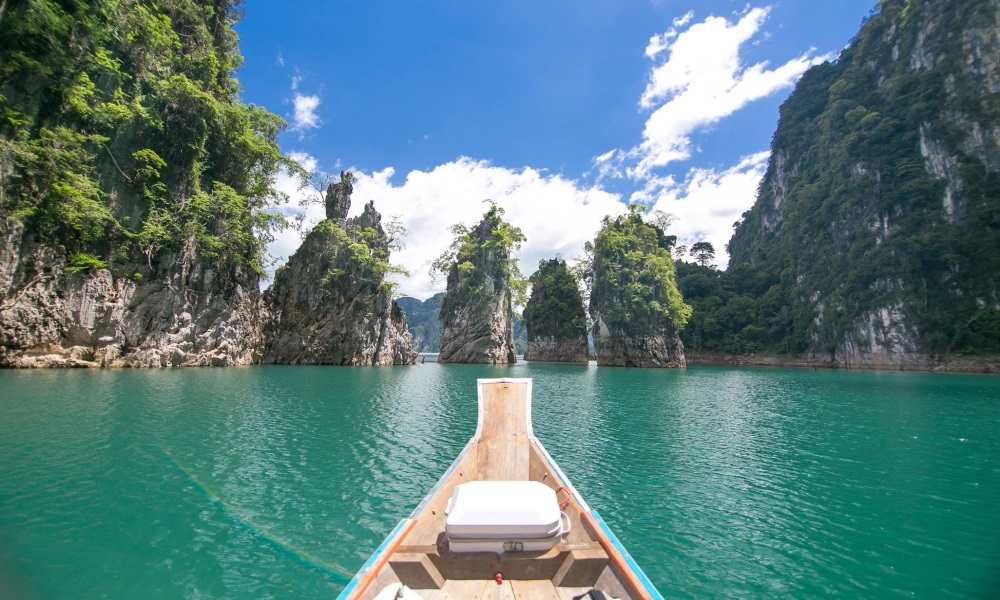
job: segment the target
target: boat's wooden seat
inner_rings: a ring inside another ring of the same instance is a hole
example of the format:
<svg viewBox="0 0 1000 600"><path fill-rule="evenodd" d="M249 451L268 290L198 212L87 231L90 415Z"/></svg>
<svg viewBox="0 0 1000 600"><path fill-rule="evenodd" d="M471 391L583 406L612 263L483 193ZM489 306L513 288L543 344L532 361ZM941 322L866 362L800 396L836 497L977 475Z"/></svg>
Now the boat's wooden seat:
<svg viewBox="0 0 1000 600"><path fill-rule="evenodd" d="M447 580L492 580L499 571L506 578L520 580L551 580L556 586L571 587L593 585L609 562L609 557L598 542L582 543L560 543L547 552L505 553L499 556L494 553L452 553L435 545L402 545L388 562L401 581L413 589L439 589Z"/></svg>

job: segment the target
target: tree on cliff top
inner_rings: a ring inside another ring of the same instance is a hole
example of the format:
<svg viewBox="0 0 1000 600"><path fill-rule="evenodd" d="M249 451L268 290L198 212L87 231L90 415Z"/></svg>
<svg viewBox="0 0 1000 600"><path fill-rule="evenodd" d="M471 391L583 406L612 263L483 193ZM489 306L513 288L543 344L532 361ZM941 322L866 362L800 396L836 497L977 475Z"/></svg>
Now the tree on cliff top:
<svg viewBox="0 0 1000 600"><path fill-rule="evenodd" d="M576 278L569 270L565 261L560 258L540 261L538 270L529 279L532 291L524 311L523 318L528 331L529 339L552 336L558 339L567 339L586 338L587 324L584 306Z"/></svg>
<svg viewBox="0 0 1000 600"><path fill-rule="evenodd" d="M448 249L433 262L431 272L433 276L446 276L449 292L442 304L442 316L449 311L458 297L466 297L484 292L497 293L507 286L511 291L514 305L523 305L527 282L519 270L515 253L526 239L521 230L502 219L503 209L490 202L490 208L479 223L472 229L460 223L450 228L455 237ZM483 287L489 279L494 288L486 291Z"/></svg>
<svg viewBox="0 0 1000 600"><path fill-rule="evenodd" d="M260 107L239 103L235 73L241 61L233 25L242 17L241 0L198 2L194 0L93 0L89 2L38 1L0 4L0 154L0 219L15 218L40 242L65 249L72 269L120 265L122 269L154 269L160 256L192 247L224 272L251 278L263 273L264 249L272 230L285 222L270 206L279 195L273 186L274 176L282 166L297 171L297 164L281 155L276 138L286 123Z"/></svg>
<svg viewBox="0 0 1000 600"><path fill-rule="evenodd" d="M605 217L593 245L587 248L593 254L590 306L592 316L600 315L606 326L613 329L637 332L662 330L665 324L671 324L678 330L682 329L691 315L691 307L685 304L676 284L674 262L670 250L676 238L666 235L658 225L645 222L642 217L643 206L632 205L628 214L613 219Z"/></svg>

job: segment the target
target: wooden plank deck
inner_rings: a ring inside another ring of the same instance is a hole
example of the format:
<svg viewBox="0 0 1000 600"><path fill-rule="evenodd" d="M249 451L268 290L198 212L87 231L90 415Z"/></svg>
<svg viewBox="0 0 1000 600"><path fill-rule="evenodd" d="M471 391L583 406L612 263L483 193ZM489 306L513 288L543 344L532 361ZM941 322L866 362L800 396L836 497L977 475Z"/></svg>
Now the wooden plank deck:
<svg viewBox="0 0 1000 600"><path fill-rule="evenodd" d="M497 585L493 580L451 580L438 590L413 589L426 600L570 600L575 596L587 592L591 587L576 588L558 588L547 580L504 580L502 585Z"/></svg>
<svg viewBox="0 0 1000 600"><path fill-rule="evenodd" d="M483 405L483 425L478 445L478 478L482 480L498 480L519 481L528 480L529 472L529 449L527 425L527 383L502 382L482 385Z"/></svg>

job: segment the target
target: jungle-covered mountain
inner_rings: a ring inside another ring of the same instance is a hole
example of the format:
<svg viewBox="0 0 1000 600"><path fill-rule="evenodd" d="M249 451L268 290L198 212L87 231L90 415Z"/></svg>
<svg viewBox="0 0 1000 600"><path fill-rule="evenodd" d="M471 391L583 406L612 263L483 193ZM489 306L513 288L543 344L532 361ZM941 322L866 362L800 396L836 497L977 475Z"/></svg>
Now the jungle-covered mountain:
<svg viewBox="0 0 1000 600"><path fill-rule="evenodd" d="M951 353L1000 353L1000 52L1000 3L995 0L885 0L879 3L836 62L815 66L805 74L781 109L770 162L753 207L737 223L729 245L730 265L725 274L695 263L677 263L678 286L695 311L682 337L688 351L767 352L807 356L845 366L932 366Z"/></svg>
<svg viewBox="0 0 1000 600"><path fill-rule="evenodd" d="M29 2L0 2L0 366L157 366L246 364L260 361L268 330L292 340L316 339L296 330L285 304L263 304L258 288L265 265L265 246L285 220L270 207L280 196L272 185L280 168L301 174L300 167L280 153L276 138L286 124L279 117L240 100L236 74L241 62L234 26L242 17L242 0L107 0L77 1L33 0ZM347 323L391 324L398 335L380 335L375 344L336 333L312 360L327 356L352 364L398 362L410 355L403 317L387 292L366 305L356 298L349 315L337 303L319 302L311 306L317 320L333 309ZM340 298L354 290L383 288L384 272L370 266L388 264L388 252L374 210L340 243L323 247L344 257L338 267L354 280L325 288L326 298ZM283 363L303 354L300 347L267 359ZM268 325L284 313L282 328ZM381 342L400 339L392 348Z"/></svg>
<svg viewBox="0 0 1000 600"><path fill-rule="evenodd" d="M277 196L271 182L279 168L292 165L280 154L276 139L285 122L264 109L239 102L236 71L241 61L233 26L241 17L240 1L197 2L190 0L60 2L40 0L5 4L0 27L0 185L0 364L9 366L235 364L251 362L261 339L258 282L271 229L284 221L266 207Z"/></svg>

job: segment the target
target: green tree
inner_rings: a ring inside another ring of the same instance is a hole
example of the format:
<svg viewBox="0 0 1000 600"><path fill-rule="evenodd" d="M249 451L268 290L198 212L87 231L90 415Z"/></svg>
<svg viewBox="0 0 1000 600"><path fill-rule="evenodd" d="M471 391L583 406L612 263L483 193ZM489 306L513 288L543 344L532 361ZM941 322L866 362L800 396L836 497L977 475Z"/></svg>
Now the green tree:
<svg viewBox="0 0 1000 600"><path fill-rule="evenodd" d="M585 310L577 280L561 258L540 261L538 269L529 279L531 294L524 311L523 317L528 333L529 340L552 336L558 339L586 339L587 325Z"/></svg>
<svg viewBox="0 0 1000 600"><path fill-rule="evenodd" d="M691 256L695 258L696 262L703 267L708 266L715 258L715 250L713 245L709 242L705 241L701 241L692 245L689 252Z"/></svg>
<svg viewBox="0 0 1000 600"><path fill-rule="evenodd" d="M482 292L495 293L507 287L511 290L514 305L524 305L527 281L519 270L515 253L526 239L521 229L510 224L502 218L504 211L490 200L490 207L480 222L473 228L460 224L452 226L453 242L432 264L431 275L447 277L448 290L456 290L456 294L449 293L442 303L442 315L452 309L456 296L465 296ZM482 287L491 281L494 289L486 290Z"/></svg>
<svg viewBox="0 0 1000 600"><path fill-rule="evenodd" d="M628 331L660 331L671 327L681 331L691 316L691 307L685 303L676 285L674 261L670 251L672 241L657 225L646 223L642 218L643 207L632 205L628 214L613 218L605 217L593 245L593 279L590 300L591 317L600 316L608 327Z"/></svg>
<svg viewBox="0 0 1000 600"><path fill-rule="evenodd" d="M286 123L263 108L240 103L235 73L242 60L233 27L242 15L242 0L95 0L91 2L26 1L1 4L0 43L0 217L19 219L33 239L65 250L68 256L92 256L98 262L131 274L138 264L155 272L160 257L188 247L212 262L223 276L254 277L262 273L265 246L285 220L271 207L282 198L273 185L278 170L299 168L278 150L277 136Z"/></svg>

